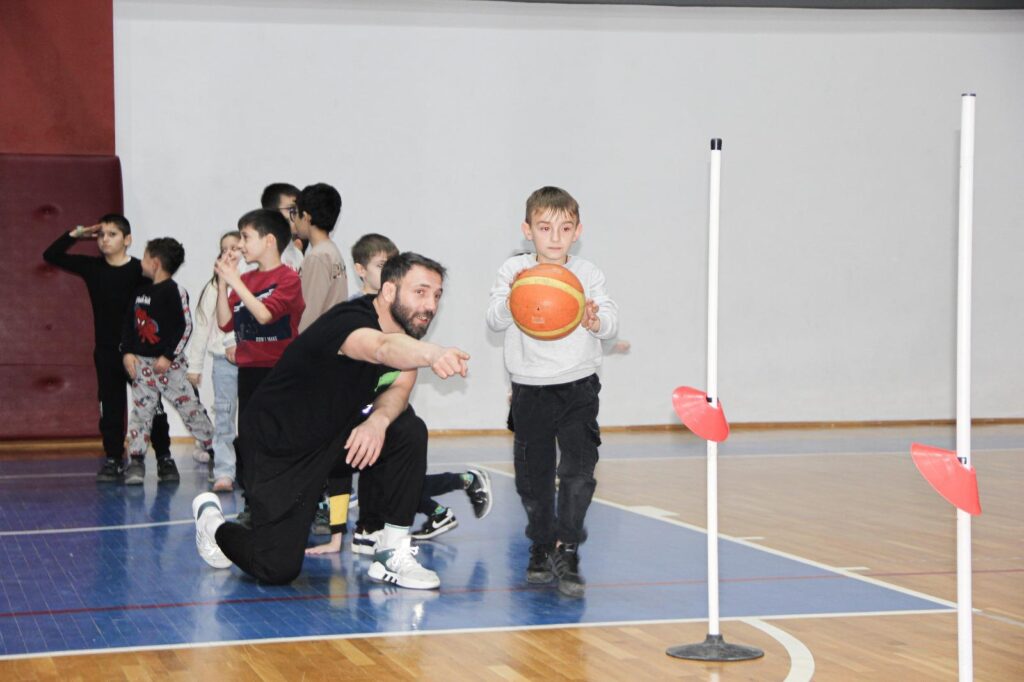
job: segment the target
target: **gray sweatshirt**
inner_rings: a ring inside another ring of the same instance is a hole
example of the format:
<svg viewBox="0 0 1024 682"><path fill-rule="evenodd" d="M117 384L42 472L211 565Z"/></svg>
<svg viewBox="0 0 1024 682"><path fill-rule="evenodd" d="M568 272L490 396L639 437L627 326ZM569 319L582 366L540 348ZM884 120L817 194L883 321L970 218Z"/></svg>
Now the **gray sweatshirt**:
<svg viewBox="0 0 1024 682"><path fill-rule="evenodd" d="M508 302L512 282L518 273L537 264L534 253L510 258L502 264L491 292L486 322L493 331L505 331L504 356L506 367L514 383L532 385L551 385L572 382L595 373L602 363L602 340L615 338L618 331L618 307L605 291L605 276L593 263L578 257L570 256L565 266L578 277L583 286L586 297L599 305L600 332L593 333L581 326L564 338L556 340L538 340L524 334L514 323Z"/></svg>

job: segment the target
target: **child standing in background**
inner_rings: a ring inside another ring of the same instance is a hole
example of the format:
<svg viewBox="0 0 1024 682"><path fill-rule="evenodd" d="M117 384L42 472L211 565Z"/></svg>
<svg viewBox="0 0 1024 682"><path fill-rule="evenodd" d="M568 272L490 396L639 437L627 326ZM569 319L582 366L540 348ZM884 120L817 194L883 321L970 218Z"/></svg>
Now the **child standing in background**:
<svg viewBox="0 0 1024 682"><path fill-rule="evenodd" d="M211 477L213 492L229 492L233 490L236 471L236 454L234 448L238 399L238 369L235 363L235 333L224 333L216 322L217 278L216 273L203 289L196 307L195 326L187 356L189 370L187 376L190 383L198 389L201 382L205 357L209 354L213 360L212 377L214 396L214 422L215 426ZM230 231L221 236L219 256L231 253L237 258L240 244L240 232Z"/></svg>

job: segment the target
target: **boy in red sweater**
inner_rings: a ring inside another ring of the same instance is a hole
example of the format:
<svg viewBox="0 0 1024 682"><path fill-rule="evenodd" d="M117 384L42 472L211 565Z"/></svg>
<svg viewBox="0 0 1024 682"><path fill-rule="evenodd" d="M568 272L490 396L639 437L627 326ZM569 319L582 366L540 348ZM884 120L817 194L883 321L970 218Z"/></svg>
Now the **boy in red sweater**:
<svg viewBox="0 0 1024 682"><path fill-rule="evenodd" d="M291 230L287 220L277 211L258 209L244 214L238 222L241 239L240 250L246 262L258 265L256 270L240 275L236 256L230 252L218 259L215 268L218 280L217 319L221 329L226 332L234 331L237 343L236 362L238 369L238 409L241 416L260 382L265 378L297 335L299 322L305 307L299 275L287 266L282 267L281 255L291 239ZM245 488L244 457L237 462L236 480ZM240 513L240 522L246 522L247 512Z"/></svg>

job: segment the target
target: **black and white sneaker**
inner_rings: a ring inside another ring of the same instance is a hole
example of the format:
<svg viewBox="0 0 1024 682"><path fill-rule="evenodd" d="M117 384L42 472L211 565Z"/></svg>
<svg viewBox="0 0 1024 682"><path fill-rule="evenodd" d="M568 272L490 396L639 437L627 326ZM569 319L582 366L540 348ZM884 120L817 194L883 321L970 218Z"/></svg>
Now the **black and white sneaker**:
<svg viewBox="0 0 1024 682"><path fill-rule="evenodd" d="M450 531L458 526L458 522L450 508L445 508L443 512L436 513L428 516L426 521L420 529L412 533L411 537L416 540L424 540L432 538Z"/></svg>
<svg viewBox="0 0 1024 682"><path fill-rule="evenodd" d="M526 576L527 582L533 584L543 584L550 583L554 578L550 566L550 556L555 552L553 544L535 544L530 546L530 558L527 569Z"/></svg>
<svg viewBox="0 0 1024 682"><path fill-rule="evenodd" d="M369 555L373 555L377 544L383 533L382 529L371 532L357 525L355 528L351 542L351 549L354 554Z"/></svg>
<svg viewBox="0 0 1024 682"><path fill-rule="evenodd" d="M549 560L552 574L558 581L558 591L567 597L580 598L584 596L585 586L585 581L579 570L578 544L572 543L559 545L551 554Z"/></svg>
<svg viewBox="0 0 1024 682"><path fill-rule="evenodd" d="M491 509L492 505L492 499L491 486L489 475L484 471L476 469L469 469L467 472L473 476L473 480L466 489L466 493L469 498L473 508L476 518L481 519L487 516Z"/></svg>
<svg viewBox="0 0 1024 682"><path fill-rule="evenodd" d="M117 482L121 481L124 475L124 469L123 462L108 458L104 462L100 469L96 475L96 482Z"/></svg>
<svg viewBox="0 0 1024 682"><path fill-rule="evenodd" d="M224 522L223 512L219 500L215 494L208 492L199 495L192 501L192 512L196 525L195 539L197 550L201 558L209 565L215 568L229 568L232 564L231 560L227 558L217 544L214 535L210 532L211 523L216 526ZM210 516L209 520L203 518L204 514Z"/></svg>
<svg viewBox="0 0 1024 682"><path fill-rule="evenodd" d="M171 457L166 457L157 460L157 474L159 482L176 482L180 481L180 475L175 463Z"/></svg>
<svg viewBox="0 0 1024 682"><path fill-rule="evenodd" d="M394 548L379 548L374 554L374 559L368 571L368 575L371 579L396 585L400 587L415 589L434 589L439 587L441 581L435 572L424 567L414 558L419 549L411 546L411 540L410 536L404 536Z"/></svg>
<svg viewBox="0 0 1024 682"><path fill-rule="evenodd" d="M138 459L133 457L124 472L124 485L143 485L145 476L145 467L142 459Z"/></svg>

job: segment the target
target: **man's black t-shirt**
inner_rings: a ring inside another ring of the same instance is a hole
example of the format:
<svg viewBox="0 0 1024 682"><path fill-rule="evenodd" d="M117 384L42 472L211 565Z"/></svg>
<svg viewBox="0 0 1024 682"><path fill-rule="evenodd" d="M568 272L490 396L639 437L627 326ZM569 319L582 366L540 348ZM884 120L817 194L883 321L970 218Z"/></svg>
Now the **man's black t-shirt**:
<svg viewBox="0 0 1024 682"><path fill-rule="evenodd" d="M240 436L268 454L275 456L302 455L326 446L347 433L364 418L364 411L378 393L392 384L399 377L399 371L389 367L351 359L337 353L350 333L361 328L380 329L372 295L336 305L321 316L289 345L276 365L258 387L240 420Z"/></svg>

